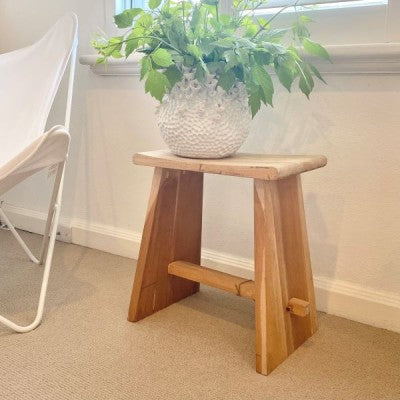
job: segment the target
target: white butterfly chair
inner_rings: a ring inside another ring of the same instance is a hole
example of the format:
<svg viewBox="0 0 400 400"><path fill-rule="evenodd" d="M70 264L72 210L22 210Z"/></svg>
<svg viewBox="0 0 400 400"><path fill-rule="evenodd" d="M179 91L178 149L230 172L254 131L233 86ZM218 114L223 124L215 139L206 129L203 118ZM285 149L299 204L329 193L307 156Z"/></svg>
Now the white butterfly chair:
<svg viewBox="0 0 400 400"><path fill-rule="evenodd" d="M5 54L0 54L0 196L28 177L45 168L56 166L56 173L44 235L39 258L35 257L24 242L0 206L0 220L5 223L32 261L37 264L45 264L36 317L30 325L21 326L0 315L0 322L18 332L27 332L36 328L40 323L42 318L59 217L65 165L70 141L69 128L77 43L77 18L75 14L68 14L62 18L36 43L28 47ZM65 120L64 126L56 126L44 133L45 127L50 109L69 60L70 68Z"/></svg>

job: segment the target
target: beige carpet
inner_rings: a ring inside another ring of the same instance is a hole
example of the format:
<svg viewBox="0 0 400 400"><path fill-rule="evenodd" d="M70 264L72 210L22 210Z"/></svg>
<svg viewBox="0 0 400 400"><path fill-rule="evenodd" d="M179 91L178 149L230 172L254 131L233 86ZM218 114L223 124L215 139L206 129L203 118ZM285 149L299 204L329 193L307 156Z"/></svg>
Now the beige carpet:
<svg viewBox="0 0 400 400"><path fill-rule="evenodd" d="M254 371L254 328L252 302L214 290L203 287L200 293L135 324L126 321L127 309L134 269L134 261L74 245L58 243L51 279L44 323L35 331L28 334L15 334L0 326L0 400L49 399L111 399L175 399L237 399L290 400L294 399L343 400L400 399L400 335L325 314L319 314L320 331L267 378ZM0 298L1 312L22 323L30 321L35 307L41 274L40 268L28 262L8 232L0 231ZM36 250L39 246L39 236L23 234Z"/></svg>

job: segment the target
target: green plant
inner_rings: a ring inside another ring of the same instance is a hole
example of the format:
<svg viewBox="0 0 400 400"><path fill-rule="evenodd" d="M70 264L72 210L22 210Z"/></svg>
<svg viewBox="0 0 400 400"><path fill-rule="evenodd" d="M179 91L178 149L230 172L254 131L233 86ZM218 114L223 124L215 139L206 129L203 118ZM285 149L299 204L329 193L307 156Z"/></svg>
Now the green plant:
<svg viewBox="0 0 400 400"><path fill-rule="evenodd" d="M282 10L268 19L255 16L255 11L267 2L260 0L233 0L232 11L229 15L221 13L219 0L202 0L198 2L191 0L149 0L149 11L138 8L128 9L114 17L117 28L129 28L125 35L109 38L99 37L91 43L100 55L98 62L104 62L110 57L116 58L127 57L135 51L144 53L141 63L141 79L145 79L145 91L160 101L171 88L182 79L184 67L195 70L195 76L200 83L204 81L208 73L217 76L219 86L228 92L238 81L245 84L253 117L258 112L262 103L272 105L274 88L270 73L274 69L281 83L289 92L294 81L298 79L300 89L308 98L314 86L313 76L324 81L316 67L304 59L303 52L329 60L329 54L321 45L312 41L307 25L311 20L306 16L299 16L290 27L283 29L273 29L271 23L278 17Z"/></svg>

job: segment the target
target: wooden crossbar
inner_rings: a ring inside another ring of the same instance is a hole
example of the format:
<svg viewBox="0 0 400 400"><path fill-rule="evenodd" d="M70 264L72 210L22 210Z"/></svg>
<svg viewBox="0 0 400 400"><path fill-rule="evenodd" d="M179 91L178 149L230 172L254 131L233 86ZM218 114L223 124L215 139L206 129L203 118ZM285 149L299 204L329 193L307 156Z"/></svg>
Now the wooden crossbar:
<svg viewBox="0 0 400 400"><path fill-rule="evenodd" d="M168 273L172 275L187 279L230 292L239 296L255 300L254 299L255 293L255 285L254 281L228 274L195 264L183 261L174 261L168 265Z"/></svg>
<svg viewBox="0 0 400 400"><path fill-rule="evenodd" d="M202 266L188 262L182 261L174 261L168 265L168 274L187 279L230 292L239 296L254 300L255 296L255 283L253 280L249 280L229 274L218 271ZM309 313L309 302L296 298L291 298L286 308L290 313L301 317L306 317Z"/></svg>
<svg viewBox="0 0 400 400"><path fill-rule="evenodd" d="M306 317L310 312L310 303L301 299L295 298L291 298L288 303L287 310L291 312L293 314L302 317Z"/></svg>

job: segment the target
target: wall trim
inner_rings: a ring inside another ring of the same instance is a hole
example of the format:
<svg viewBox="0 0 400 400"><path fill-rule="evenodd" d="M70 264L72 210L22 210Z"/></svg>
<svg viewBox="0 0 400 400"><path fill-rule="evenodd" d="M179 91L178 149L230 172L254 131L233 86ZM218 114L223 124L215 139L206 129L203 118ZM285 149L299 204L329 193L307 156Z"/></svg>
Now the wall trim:
<svg viewBox="0 0 400 400"><path fill-rule="evenodd" d="M400 295L364 287L356 284L322 276L315 276L314 281L316 290L317 308L324 312L382 328L400 332ZM82 219L71 219L61 218L59 231L61 240L130 258L137 259L140 247L141 234L128 230L101 224L91 223ZM206 265L225 272L246 277L251 279L253 275L253 260L230 254L218 252L210 249L202 249L202 263ZM39 234L43 232L46 214L41 212L13 206L5 203L3 209L18 228Z"/></svg>
<svg viewBox="0 0 400 400"><path fill-rule="evenodd" d="M80 64L90 66L92 72L98 75L107 76L129 76L131 75L136 76L140 76L140 66L139 62L142 56L138 54L133 54L126 59L110 59L107 63L97 64L98 55L84 55L80 56L79 60Z"/></svg>
<svg viewBox="0 0 400 400"><path fill-rule="evenodd" d="M12 205L8 203L4 202L2 208L9 218L11 223L16 227L22 230L43 235L47 218L47 214L43 212L24 208ZM57 234L57 240L70 243L71 241L71 233L70 222L67 218L60 216Z"/></svg>
<svg viewBox="0 0 400 400"><path fill-rule="evenodd" d="M331 55L333 63L321 62L319 60L311 59L323 74L400 74L400 43L373 43L371 44L330 45L325 46ZM79 60L81 64L88 65L95 74L109 76L121 76L132 75L136 76L140 74L140 67L139 62L142 55L134 54L126 59L110 59L107 64L96 64L97 55L82 55Z"/></svg>

